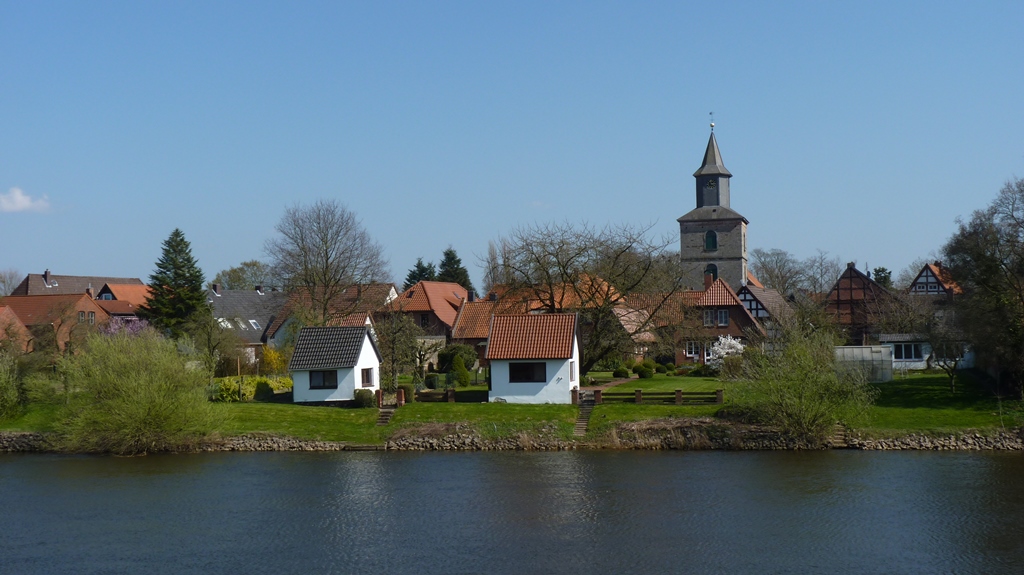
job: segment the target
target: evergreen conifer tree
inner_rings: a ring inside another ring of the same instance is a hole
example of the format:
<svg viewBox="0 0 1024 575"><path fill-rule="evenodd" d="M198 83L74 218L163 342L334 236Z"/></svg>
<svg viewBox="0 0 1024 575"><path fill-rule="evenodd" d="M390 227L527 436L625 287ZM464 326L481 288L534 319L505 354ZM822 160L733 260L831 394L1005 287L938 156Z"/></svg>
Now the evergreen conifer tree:
<svg viewBox="0 0 1024 575"><path fill-rule="evenodd" d="M425 264L421 258L417 258L416 264L409 270L403 286L403 291L408 289L420 281L436 281L437 275L433 261Z"/></svg>
<svg viewBox="0 0 1024 575"><path fill-rule="evenodd" d="M439 265L437 276L437 281L458 283L468 291L474 291L472 284L470 280L468 271L463 265L455 250L450 245L443 253L443 258Z"/></svg>
<svg viewBox="0 0 1024 575"><path fill-rule="evenodd" d="M204 288L204 276L191 252L190 244L180 229L175 229L162 244L162 255L156 263L156 269L149 279L151 292L145 303L139 310L142 317L159 329L169 331L172 336L177 337L182 334L187 323L195 317L197 313L210 313Z"/></svg>

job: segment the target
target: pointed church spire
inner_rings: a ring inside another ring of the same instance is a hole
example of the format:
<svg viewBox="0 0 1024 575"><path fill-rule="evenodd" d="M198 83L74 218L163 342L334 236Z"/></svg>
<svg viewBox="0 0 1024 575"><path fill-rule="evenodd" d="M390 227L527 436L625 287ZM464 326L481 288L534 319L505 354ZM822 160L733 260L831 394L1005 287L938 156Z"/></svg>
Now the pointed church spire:
<svg viewBox="0 0 1024 575"><path fill-rule="evenodd" d="M709 139L702 166L692 175L695 177L714 175L730 177L733 175L725 168L713 130L715 124L711 123L712 131Z"/></svg>

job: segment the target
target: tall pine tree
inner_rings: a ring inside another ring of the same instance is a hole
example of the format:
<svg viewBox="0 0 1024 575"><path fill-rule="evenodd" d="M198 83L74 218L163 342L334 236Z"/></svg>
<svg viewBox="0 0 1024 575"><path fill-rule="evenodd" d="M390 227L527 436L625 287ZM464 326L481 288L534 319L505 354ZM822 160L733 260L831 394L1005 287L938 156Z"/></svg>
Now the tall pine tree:
<svg viewBox="0 0 1024 575"><path fill-rule="evenodd" d="M156 263L156 269L149 279L151 291L145 303L140 309L140 315L159 329L166 330L174 337L182 335L188 322L200 313L210 313L204 288L204 276L191 252L191 246L180 229L175 229L162 244L162 255Z"/></svg>
<svg viewBox="0 0 1024 575"><path fill-rule="evenodd" d="M403 286L403 291L408 289L420 281L435 281L437 274L433 262L424 264L422 258L417 258L417 261L413 268L409 270Z"/></svg>
<svg viewBox="0 0 1024 575"><path fill-rule="evenodd" d="M450 245L443 253L443 258L439 266L437 276L437 281L458 283L468 291L474 291L472 284L470 280L468 271L463 265L455 250Z"/></svg>

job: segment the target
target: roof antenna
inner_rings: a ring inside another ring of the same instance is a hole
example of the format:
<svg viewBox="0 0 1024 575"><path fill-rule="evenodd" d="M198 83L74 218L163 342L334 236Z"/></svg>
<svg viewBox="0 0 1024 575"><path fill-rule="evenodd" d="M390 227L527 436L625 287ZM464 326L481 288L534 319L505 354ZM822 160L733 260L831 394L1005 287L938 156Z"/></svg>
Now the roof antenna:
<svg viewBox="0 0 1024 575"><path fill-rule="evenodd" d="M711 111L710 113L709 111L710 121L710 126L712 133L714 130L715 125L714 120L713 111Z"/></svg>

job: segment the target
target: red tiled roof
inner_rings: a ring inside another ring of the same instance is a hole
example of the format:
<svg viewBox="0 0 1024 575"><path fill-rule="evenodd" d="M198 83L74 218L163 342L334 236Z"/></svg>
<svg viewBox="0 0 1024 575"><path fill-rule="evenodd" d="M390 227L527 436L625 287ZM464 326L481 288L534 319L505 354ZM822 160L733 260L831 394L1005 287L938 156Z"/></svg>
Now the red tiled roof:
<svg viewBox="0 0 1024 575"><path fill-rule="evenodd" d="M150 287L146 285L130 284L118 284L106 283L104 288L111 293L115 300L120 301L126 301L137 307L144 304L151 293Z"/></svg>
<svg viewBox="0 0 1024 575"><path fill-rule="evenodd" d="M130 302L125 300L94 300L96 304L109 314L114 315L136 315L138 306L137 306Z"/></svg>
<svg viewBox="0 0 1024 575"><path fill-rule="evenodd" d="M465 301L460 308L453 328L452 339L487 339L489 335L491 317L496 314L519 314L529 312L530 308L523 301L503 300L489 300Z"/></svg>
<svg viewBox="0 0 1024 575"><path fill-rule="evenodd" d="M764 287L754 275L753 273L748 270L747 273L747 283L756 287L764 289Z"/></svg>
<svg viewBox="0 0 1024 575"><path fill-rule="evenodd" d="M948 291L952 291L953 294L962 294L963 292L962 288L951 278L947 270L935 264L926 264L926 266L939 281L944 289Z"/></svg>
<svg viewBox="0 0 1024 575"><path fill-rule="evenodd" d="M719 278L705 291L697 301L695 305L708 307L712 306L719 307L717 306L743 305L729 285Z"/></svg>
<svg viewBox="0 0 1024 575"><path fill-rule="evenodd" d="M576 314L519 314L515 315L494 315L492 321L486 358L502 360L529 359L566 359L572 357L576 323Z"/></svg>
<svg viewBox="0 0 1024 575"><path fill-rule="evenodd" d="M23 296L8 296L0 299L0 305L9 306L26 327L36 325L60 322L69 320L68 314L79 311L92 311L97 312L97 322L108 320L109 314L84 293L74 294Z"/></svg>
<svg viewBox="0 0 1024 575"><path fill-rule="evenodd" d="M32 337L23 323L9 306L0 305L0 341L6 340L9 336L21 340L21 344L17 346L23 351L28 351L28 342Z"/></svg>
<svg viewBox="0 0 1024 575"><path fill-rule="evenodd" d="M391 302L392 309L405 312L434 312L438 319L449 327L454 325L459 308L463 300L468 299L468 292L460 284L448 282L421 281L412 286L397 298Z"/></svg>

